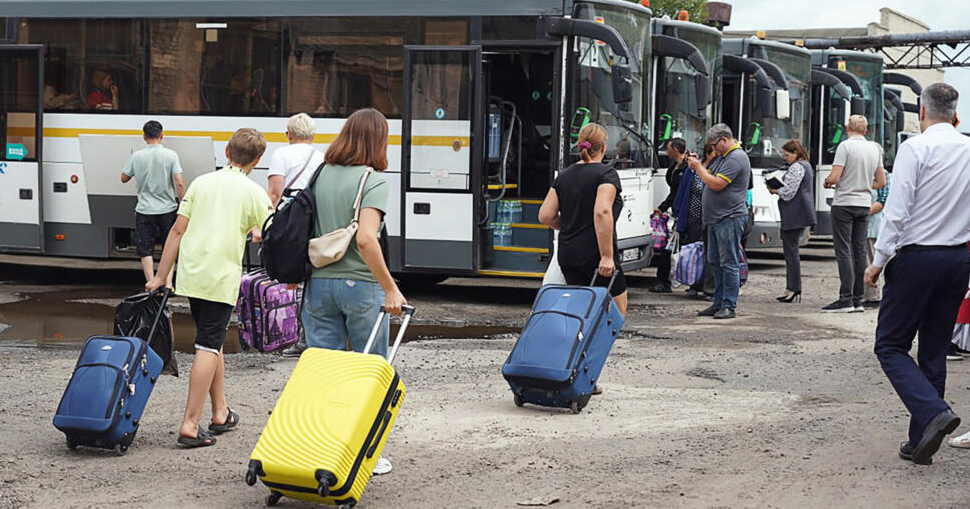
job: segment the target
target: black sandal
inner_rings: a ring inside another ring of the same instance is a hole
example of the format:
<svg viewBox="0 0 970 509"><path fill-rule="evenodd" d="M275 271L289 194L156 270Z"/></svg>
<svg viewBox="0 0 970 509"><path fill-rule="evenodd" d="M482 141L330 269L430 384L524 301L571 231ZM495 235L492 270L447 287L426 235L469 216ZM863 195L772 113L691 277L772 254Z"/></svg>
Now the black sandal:
<svg viewBox="0 0 970 509"><path fill-rule="evenodd" d="M213 445L216 443L216 438L212 436L200 428L199 429L196 437L190 437L180 436L177 440L179 444L184 446L187 448L192 448L205 447Z"/></svg>
<svg viewBox="0 0 970 509"><path fill-rule="evenodd" d="M211 421L208 427L209 431L216 435L224 433L229 431L233 428L238 425L240 419L239 415L234 412L230 409L228 409L228 414L224 424L217 424Z"/></svg>

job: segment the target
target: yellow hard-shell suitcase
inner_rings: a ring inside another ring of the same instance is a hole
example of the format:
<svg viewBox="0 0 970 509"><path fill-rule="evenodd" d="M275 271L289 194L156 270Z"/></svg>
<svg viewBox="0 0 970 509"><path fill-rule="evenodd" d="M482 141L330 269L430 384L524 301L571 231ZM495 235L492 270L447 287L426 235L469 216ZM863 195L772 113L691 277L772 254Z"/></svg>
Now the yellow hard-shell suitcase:
<svg viewBox="0 0 970 509"><path fill-rule="evenodd" d="M391 364L415 309L405 305L403 320L387 360L377 355L317 348L310 348L303 352L272 413L252 453L246 478L247 484L254 485L258 479L272 491L265 503L271 507L284 497L331 504L349 508L358 502L369 480L402 404L405 388ZM383 309L365 348L367 353L386 315Z"/></svg>

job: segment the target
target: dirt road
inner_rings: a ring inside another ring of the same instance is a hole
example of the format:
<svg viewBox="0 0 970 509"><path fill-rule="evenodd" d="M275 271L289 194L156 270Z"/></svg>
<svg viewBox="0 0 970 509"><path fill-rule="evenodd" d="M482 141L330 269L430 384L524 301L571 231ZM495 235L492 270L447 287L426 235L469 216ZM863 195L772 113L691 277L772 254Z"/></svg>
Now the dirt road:
<svg viewBox="0 0 970 509"><path fill-rule="evenodd" d="M781 255L753 258L751 280L744 290L737 320L725 324L694 316L706 303L686 300L682 292L661 296L647 293L652 271L631 278L631 312L601 378L605 393L593 400L581 415L535 407L516 408L499 370L515 338L443 339L411 342L400 350L398 367L409 391L385 452L396 468L391 474L373 479L359 508L510 508L530 499L559 501L552 507L777 508L856 507L970 507L970 496L964 476L970 468L970 452L944 447L927 468L900 461L895 452L906 431L907 416L871 353L876 312L852 315L821 315L818 308L831 301L839 285L830 246L805 251L805 303L786 305L773 301L785 284ZM239 430L223 436L215 447L188 451L177 449L175 441L188 379L164 377L154 393L134 445L125 458L94 450L69 451L50 421L77 354L70 348L32 348L29 341L5 342L0 342L0 508L94 507L209 508L261 507L268 490L243 484L248 456L295 362L270 355L228 355L228 392L231 405L243 416ZM460 324L521 325L537 286L531 282L488 279L450 281L434 289L408 294L423 319ZM957 413L970 418L970 360L950 364L949 397ZM20 272L0 267L0 303L22 293L52 290L53 281L23 281ZM95 291L90 278L69 288ZM312 505L284 499L279 507L308 507ZM187 368L191 357L180 353L179 362Z"/></svg>

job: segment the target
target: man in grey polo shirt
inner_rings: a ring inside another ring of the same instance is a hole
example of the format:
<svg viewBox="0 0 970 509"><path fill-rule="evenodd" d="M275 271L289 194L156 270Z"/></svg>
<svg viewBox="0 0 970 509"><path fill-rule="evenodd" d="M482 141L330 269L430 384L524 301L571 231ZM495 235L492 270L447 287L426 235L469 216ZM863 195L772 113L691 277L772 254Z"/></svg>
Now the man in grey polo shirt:
<svg viewBox="0 0 970 509"><path fill-rule="evenodd" d="M862 312L865 289L863 278L868 262L867 253L868 218L872 202L871 189L880 189L886 185L886 177L883 167L882 149L879 145L866 139L867 119L861 115L852 115L847 126L849 137L838 146L833 163L833 170L824 183L826 188L836 188L831 210L834 245L841 283L838 300L822 308L823 313Z"/></svg>
<svg viewBox="0 0 970 509"><path fill-rule="evenodd" d="M714 303L709 307L697 314L700 316L712 316L716 319L733 319L735 315L740 286L740 271L739 254L741 247L741 239L748 217L746 200L749 183L752 175L750 161L747 155L733 136L731 129L726 124L717 124L707 131L707 143L712 143L717 155L710 164L710 168L705 168L695 154L689 155L688 164L705 185L702 196L702 210L703 224L708 230L708 270L712 271L715 285Z"/></svg>
<svg viewBox="0 0 970 509"><path fill-rule="evenodd" d="M186 190L177 153L162 146L163 133L162 124L153 120L147 122L143 128L143 138L148 146L132 154L121 175L121 182L126 183L133 178L136 182L138 201L135 209L136 243L136 252L140 258L146 281L151 281L154 277L154 264L153 255L157 237L160 233L163 242L174 224L178 207L177 196L179 200L184 196ZM167 287L172 287L172 272L166 275Z"/></svg>

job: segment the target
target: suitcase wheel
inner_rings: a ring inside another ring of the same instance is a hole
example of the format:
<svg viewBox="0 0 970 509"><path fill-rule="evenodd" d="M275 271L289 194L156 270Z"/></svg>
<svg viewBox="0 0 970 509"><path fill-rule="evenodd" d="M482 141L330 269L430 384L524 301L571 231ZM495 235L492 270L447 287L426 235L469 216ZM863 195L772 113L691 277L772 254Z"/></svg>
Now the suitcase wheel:
<svg viewBox="0 0 970 509"><path fill-rule="evenodd" d="M523 407L524 405L524 401L520 394L513 394L513 398L514 404L518 407Z"/></svg>
<svg viewBox="0 0 970 509"><path fill-rule="evenodd" d="M583 407L579 403L579 402L574 400L570 403L570 407L571 413L575 414L579 414L581 411Z"/></svg>
<svg viewBox="0 0 970 509"><path fill-rule="evenodd" d="M276 506L279 501L283 496L281 493L272 491L265 501L265 505L268 507Z"/></svg>
<svg viewBox="0 0 970 509"><path fill-rule="evenodd" d="M78 444L74 439L74 438L67 434L66 439L66 444L68 448L68 449L72 451L77 449L78 445Z"/></svg>
<svg viewBox="0 0 970 509"><path fill-rule="evenodd" d="M115 446L115 451L118 456L123 456L127 453L129 446L128 444L120 443Z"/></svg>

